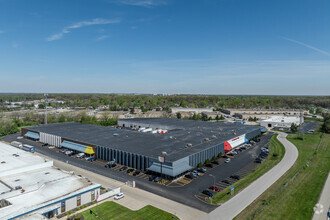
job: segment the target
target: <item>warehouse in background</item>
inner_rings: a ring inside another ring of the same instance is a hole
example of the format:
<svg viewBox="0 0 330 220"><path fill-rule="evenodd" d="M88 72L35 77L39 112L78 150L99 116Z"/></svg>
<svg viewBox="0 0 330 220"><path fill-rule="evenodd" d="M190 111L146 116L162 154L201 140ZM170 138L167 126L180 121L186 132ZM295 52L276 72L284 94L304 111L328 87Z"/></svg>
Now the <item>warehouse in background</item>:
<svg viewBox="0 0 330 220"><path fill-rule="evenodd" d="M292 124L299 126L304 122L304 118L302 116L298 117L277 116L276 116L273 116L266 119L260 120L259 121L260 125L269 129L285 129L285 130L290 128Z"/></svg>
<svg viewBox="0 0 330 220"><path fill-rule="evenodd" d="M226 145L226 152L256 137L261 134L264 128L257 126L247 126L239 124L227 123L219 123L163 118L136 118L134 119L123 119L118 121L118 126L114 127L107 127L77 123L65 123L42 125L34 127L22 128L22 136L28 136L39 137L38 141L60 147L67 148L76 152L81 152L89 154L94 154L95 158L117 163L141 170L153 172L158 175L165 175L166 178L175 178L194 168L200 163L204 163L206 160L224 153Z"/></svg>

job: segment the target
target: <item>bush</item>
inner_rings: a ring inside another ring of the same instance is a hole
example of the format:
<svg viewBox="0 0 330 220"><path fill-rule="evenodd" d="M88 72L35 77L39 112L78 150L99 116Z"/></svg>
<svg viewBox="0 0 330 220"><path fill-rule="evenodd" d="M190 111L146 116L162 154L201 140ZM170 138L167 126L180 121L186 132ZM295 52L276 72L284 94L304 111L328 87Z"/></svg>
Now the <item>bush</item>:
<svg viewBox="0 0 330 220"><path fill-rule="evenodd" d="M218 156L218 158L221 158L222 157L222 153L219 153Z"/></svg>
<svg viewBox="0 0 330 220"><path fill-rule="evenodd" d="M213 155L212 160L216 160L216 157L214 156Z"/></svg>
<svg viewBox="0 0 330 220"><path fill-rule="evenodd" d="M205 164L209 164L210 162L210 160L208 158L205 162Z"/></svg>
<svg viewBox="0 0 330 220"><path fill-rule="evenodd" d="M278 153L273 153L273 157L277 157L278 155Z"/></svg>
<svg viewBox="0 0 330 220"><path fill-rule="evenodd" d="M204 165L202 163L198 163L197 167L200 168Z"/></svg>
<svg viewBox="0 0 330 220"><path fill-rule="evenodd" d="M78 211L82 208L79 207L77 207L77 211Z"/></svg>

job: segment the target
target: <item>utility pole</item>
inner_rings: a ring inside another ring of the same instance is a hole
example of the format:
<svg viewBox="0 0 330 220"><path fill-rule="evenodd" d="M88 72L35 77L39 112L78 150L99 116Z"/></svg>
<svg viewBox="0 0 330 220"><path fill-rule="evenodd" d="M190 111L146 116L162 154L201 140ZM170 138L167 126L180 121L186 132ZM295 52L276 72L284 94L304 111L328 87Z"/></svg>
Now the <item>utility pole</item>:
<svg viewBox="0 0 330 220"><path fill-rule="evenodd" d="M45 100L44 98L45 106L45 124L47 124L47 98L48 94L44 94Z"/></svg>
<svg viewBox="0 0 330 220"><path fill-rule="evenodd" d="M209 176L213 177L214 181L214 182L213 186L215 187L215 182L216 182L215 178L217 177L213 176L215 175L209 174Z"/></svg>

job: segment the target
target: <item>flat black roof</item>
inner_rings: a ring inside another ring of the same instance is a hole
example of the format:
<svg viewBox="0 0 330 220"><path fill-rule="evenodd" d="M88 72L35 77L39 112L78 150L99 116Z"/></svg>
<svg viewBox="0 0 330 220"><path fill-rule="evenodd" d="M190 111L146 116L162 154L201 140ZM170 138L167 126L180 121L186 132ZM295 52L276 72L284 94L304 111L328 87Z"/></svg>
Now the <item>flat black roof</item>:
<svg viewBox="0 0 330 220"><path fill-rule="evenodd" d="M174 161L201 151L207 148L224 142L240 135L260 129L260 126L247 126L238 124L226 123L204 122L188 120L170 119L161 118L155 119L147 119L125 119L120 121L137 121L147 123L159 123L174 126L167 134L160 134L144 133L126 128L122 128L106 127L72 122L68 123L62 123L42 125L26 128L27 130L52 134L64 138L92 145L107 147L146 156L153 158L157 158L164 150L168 155L166 158L167 161ZM187 147L188 142L193 147ZM209 138L209 141L205 141L205 138Z"/></svg>

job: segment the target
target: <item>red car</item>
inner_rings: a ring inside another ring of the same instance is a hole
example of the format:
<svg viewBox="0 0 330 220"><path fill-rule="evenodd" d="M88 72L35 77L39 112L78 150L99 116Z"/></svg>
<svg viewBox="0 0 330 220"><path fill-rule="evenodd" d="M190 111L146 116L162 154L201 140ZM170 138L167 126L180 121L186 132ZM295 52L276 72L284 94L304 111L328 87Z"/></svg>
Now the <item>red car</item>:
<svg viewBox="0 0 330 220"><path fill-rule="evenodd" d="M220 192L221 190L221 189L215 186L210 186L209 189L215 191Z"/></svg>

